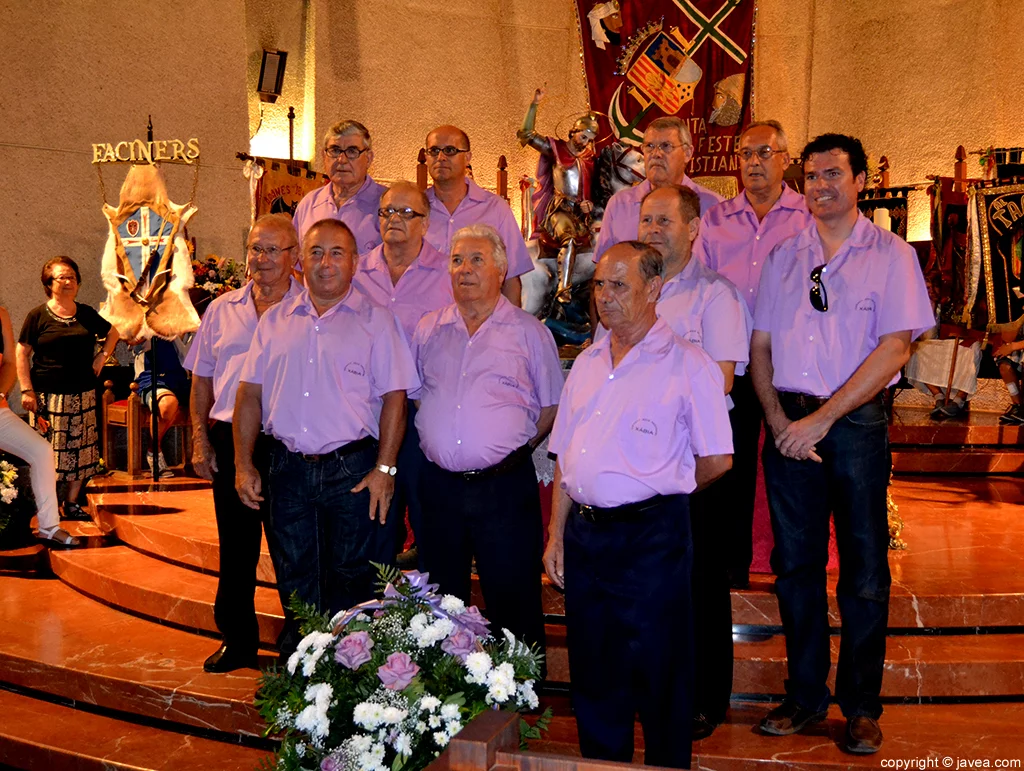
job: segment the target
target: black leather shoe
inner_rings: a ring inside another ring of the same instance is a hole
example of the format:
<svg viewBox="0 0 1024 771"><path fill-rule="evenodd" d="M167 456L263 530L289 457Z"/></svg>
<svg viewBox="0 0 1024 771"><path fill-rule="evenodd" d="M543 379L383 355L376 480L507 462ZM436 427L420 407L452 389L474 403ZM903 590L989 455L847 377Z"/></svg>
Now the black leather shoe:
<svg viewBox="0 0 1024 771"><path fill-rule="evenodd" d="M206 659L203 666L204 671L214 673L224 673L243 668L257 668L257 655L255 651L243 651L234 647L230 648L226 645L222 645L216 652Z"/></svg>
<svg viewBox="0 0 1024 771"><path fill-rule="evenodd" d="M711 736L714 731L720 723L712 720L700 712L693 717L692 740L696 741Z"/></svg>
<svg viewBox="0 0 1024 771"><path fill-rule="evenodd" d="M871 754L879 750L883 740L883 736L877 721L867 716L857 716L848 720L844 740L843 749L847 752L857 754Z"/></svg>
<svg viewBox="0 0 1024 771"><path fill-rule="evenodd" d="M91 517L77 502L66 502L61 513L61 518L68 521L91 521Z"/></svg>
<svg viewBox="0 0 1024 771"><path fill-rule="evenodd" d="M769 712L762 720L759 726L763 733L776 736L786 736L799 732L807 726L824 720L827 715L827 711L813 712L800 706L794 701L787 700Z"/></svg>

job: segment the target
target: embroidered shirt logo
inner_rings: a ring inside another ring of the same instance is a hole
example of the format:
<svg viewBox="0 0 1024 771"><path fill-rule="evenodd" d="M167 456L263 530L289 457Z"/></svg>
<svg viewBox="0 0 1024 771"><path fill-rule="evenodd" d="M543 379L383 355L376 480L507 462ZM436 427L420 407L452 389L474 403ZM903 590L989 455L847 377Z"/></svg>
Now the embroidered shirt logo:
<svg viewBox="0 0 1024 771"><path fill-rule="evenodd" d="M858 310L872 312L876 311L876 305L874 300L870 298L866 298L857 303L856 308Z"/></svg>
<svg viewBox="0 0 1024 771"><path fill-rule="evenodd" d="M499 383L504 386L510 388L515 389L519 389L519 384L518 380L514 377L508 376L499 376Z"/></svg>
<svg viewBox="0 0 1024 771"><path fill-rule="evenodd" d="M361 377L365 377L365 369L362 364L355 362L350 362L344 366L345 371L353 375Z"/></svg>
<svg viewBox="0 0 1024 771"><path fill-rule="evenodd" d="M702 335L700 330L695 329L691 329L686 333L685 338L687 341L695 345L702 346Z"/></svg>
<svg viewBox="0 0 1024 771"><path fill-rule="evenodd" d="M633 431L650 436L656 436L658 432L656 424L651 420L644 418L640 418L633 423L631 427Z"/></svg>

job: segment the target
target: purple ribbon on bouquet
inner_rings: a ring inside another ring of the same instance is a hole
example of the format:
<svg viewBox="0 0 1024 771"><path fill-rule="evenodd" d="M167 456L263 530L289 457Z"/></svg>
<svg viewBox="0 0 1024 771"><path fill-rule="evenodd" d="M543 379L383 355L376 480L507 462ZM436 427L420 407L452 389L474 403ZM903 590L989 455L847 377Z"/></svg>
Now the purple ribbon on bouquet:
<svg viewBox="0 0 1024 771"><path fill-rule="evenodd" d="M476 606L471 606L460 614L452 614L441 608L441 597L435 594L440 585L429 583L429 574L414 570L403 573L403 579L413 590L410 595L403 594L393 583L389 582L384 590L382 599L370 600L359 604L344 612L334 628L335 635L360 613L382 610L406 597L419 600L429 607L434 618L447 618L457 625L466 629L477 637L485 637L490 634L488 621L482 615Z"/></svg>

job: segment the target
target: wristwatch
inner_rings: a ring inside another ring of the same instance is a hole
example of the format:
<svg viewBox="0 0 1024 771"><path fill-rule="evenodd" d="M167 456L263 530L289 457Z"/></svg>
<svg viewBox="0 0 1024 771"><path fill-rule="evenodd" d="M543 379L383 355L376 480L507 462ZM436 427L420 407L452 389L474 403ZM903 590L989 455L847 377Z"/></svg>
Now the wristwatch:
<svg viewBox="0 0 1024 771"><path fill-rule="evenodd" d="M397 472L397 466L389 466L385 464L381 464L377 466L377 470L390 476L395 476Z"/></svg>

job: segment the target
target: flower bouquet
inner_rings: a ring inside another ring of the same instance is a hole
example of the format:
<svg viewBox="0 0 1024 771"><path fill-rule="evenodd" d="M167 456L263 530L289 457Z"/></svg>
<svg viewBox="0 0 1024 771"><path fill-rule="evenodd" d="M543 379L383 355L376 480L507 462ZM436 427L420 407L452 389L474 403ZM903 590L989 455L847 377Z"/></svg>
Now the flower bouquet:
<svg viewBox="0 0 1024 771"><path fill-rule="evenodd" d="M18 478L17 470L12 464L5 460L0 462L0 533L4 530L9 523L12 511L12 505L18 494L18 489L15 483Z"/></svg>
<svg viewBox="0 0 1024 771"><path fill-rule="evenodd" d="M283 738L274 768L290 771L415 771L429 764L469 720L488 709L520 711L539 707L533 684L540 674L543 655L518 640L506 629L499 640L489 635L488 622L474 605L468 608L457 597L436 595L437 585L428 583L429 574L378 567L384 587L381 598L361 604L330 619L301 606L295 607L305 636L283 670L271 670L263 675L255 702L271 733ZM520 719L521 737L538 738L551 716L548 709L533 727Z"/></svg>
<svg viewBox="0 0 1024 771"><path fill-rule="evenodd" d="M246 268L244 263L239 263L229 258L220 258L210 253L204 260L192 259L192 266L195 282L195 286L204 290L209 293L211 299L215 299L224 293L241 287L244 282Z"/></svg>

